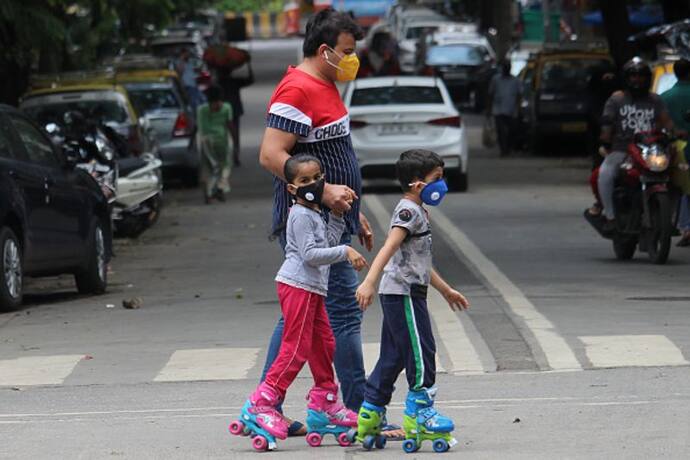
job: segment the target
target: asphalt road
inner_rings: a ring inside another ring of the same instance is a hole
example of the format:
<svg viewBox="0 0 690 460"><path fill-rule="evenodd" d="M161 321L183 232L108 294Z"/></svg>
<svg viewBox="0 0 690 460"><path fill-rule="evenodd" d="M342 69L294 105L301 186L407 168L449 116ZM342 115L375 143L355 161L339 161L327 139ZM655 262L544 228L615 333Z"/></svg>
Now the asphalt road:
<svg viewBox="0 0 690 460"><path fill-rule="evenodd" d="M654 267L642 255L627 263L614 261L611 247L590 229L580 214L591 201L586 182L589 168L576 143L552 146L552 155L535 158L521 154L504 159L480 146L480 119L471 115L464 116L470 136L470 192L450 195L432 214L436 265L440 272L473 301L468 314L454 314L435 296L430 301L439 352L438 407L456 421L458 444L449 456L472 458L690 458L690 289L690 250L673 248L668 265ZM226 429L259 377L269 336L279 313L272 279L282 259L277 243L268 241L271 182L256 162L266 103L285 66L297 58L297 41L251 44L258 82L243 92L247 113L243 121L243 166L233 172L233 190L227 203L204 206L200 191L173 187L166 191L166 206L157 226L134 241L118 241L108 294L100 297L78 297L69 277L30 282L26 305L20 311L0 314L0 458L242 458L254 455L247 439L230 436ZM398 458L403 455L398 445L373 453L337 447L332 439L319 449L308 448L303 438L282 442L272 457L325 458ZM374 225L378 244L399 192L392 183L368 182L363 208ZM375 360L381 316L375 305L365 315L363 341L368 370ZM288 394L286 411L296 418L304 415L304 394L310 383L307 369ZM390 419L400 421L404 391L400 390L390 408ZM122 300L140 296L143 306L137 310L124 310Z"/></svg>

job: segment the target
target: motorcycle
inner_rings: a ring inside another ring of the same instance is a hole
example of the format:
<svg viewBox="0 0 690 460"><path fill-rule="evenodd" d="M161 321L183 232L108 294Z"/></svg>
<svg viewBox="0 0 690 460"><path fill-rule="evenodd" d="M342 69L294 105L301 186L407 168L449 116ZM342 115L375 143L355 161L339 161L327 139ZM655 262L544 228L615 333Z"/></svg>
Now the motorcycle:
<svg viewBox="0 0 690 460"><path fill-rule="evenodd" d="M673 166L677 149L675 145L677 139L665 132L656 133L642 133L635 136L635 141L628 146L628 157L621 165L619 174L616 180L613 197L616 213L616 229L611 233L605 233L603 229L605 219L600 215L594 216L585 210L585 218L603 238L612 239L615 256L620 260L630 260L638 247L641 252L646 252L654 264L665 264L668 258L677 215L679 194L672 186L670 173ZM590 179L592 184L596 184L599 170L595 168Z"/></svg>
<svg viewBox="0 0 690 460"><path fill-rule="evenodd" d="M106 125L86 121L81 113L69 112L64 117L66 129L64 137L56 123L49 123L45 127L54 142L62 147L66 154L77 167L86 171L99 183L110 204L115 235L127 237L136 237L157 222L162 206L162 161L152 154L146 153L139 156L131 156L126 141L116 132Z"/></svg>

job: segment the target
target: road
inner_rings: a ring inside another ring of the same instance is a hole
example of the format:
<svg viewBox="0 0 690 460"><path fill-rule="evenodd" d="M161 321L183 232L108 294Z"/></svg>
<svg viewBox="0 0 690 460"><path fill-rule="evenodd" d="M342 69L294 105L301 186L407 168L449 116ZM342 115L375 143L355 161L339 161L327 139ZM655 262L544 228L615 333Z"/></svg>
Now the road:
<svg viewBox="0 0 690 460"><path fill-rule="evenodd" d="M639 255L627 263L614 261L611 245L599 238L582 219L582 210L592 202L587 185L587 160L559 150L577 151L577 146L553 146L553 154L541 157L521 155L505 158L480 146L480 118L464 116L470 137L470 192L450 195L432 213L436 267L473 302L469 313L453 313L436 296L429 298L439 351L438 407L456 421L459 444L450 455L469 458L690 458L690 289L690 250L673 248L668 265L655 266ZM271 182L256 161L266 103L285 66L296 60L298 41L252 43L257 83L244 92L247 113L243 121L243 166L233 172L233 189L227 203L204 206L200 191L173 187L165 192L166 207L157 226L135 241L117 241L109 292L101 297L78 297L69 277L31 281L25 306L19 311L0 314L0 458L244 458L253 455L249 441L228 435L227 427L256 383L262 367L268 339L279 313L273 278L282 258L277 243L268 240ZM337 447L332 439L319 449L308 448L302 438L283 441L273 457L326 458L399 458L402 454L397 444L375 453ZM399 195L392 182L368 182L363 201L380 246L389 216ZM376 358L381 315L375 305L365 315L363 338L367 370ZM302 418L310 374L306 369L287 396L286 412ZM400 422L404 390L395 395L389 418ZM140 296L143 306L135 311L122 308L122 300ZM414 457L432 456L429 445Z"/></svg>

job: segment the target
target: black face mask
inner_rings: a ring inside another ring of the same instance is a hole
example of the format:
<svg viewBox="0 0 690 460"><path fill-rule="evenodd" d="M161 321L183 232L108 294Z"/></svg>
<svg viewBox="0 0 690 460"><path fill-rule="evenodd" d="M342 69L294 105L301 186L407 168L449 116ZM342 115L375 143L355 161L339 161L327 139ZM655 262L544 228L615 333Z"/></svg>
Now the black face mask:
<svg viewBox="0 0 690 460"><path fill-rule="evenodd" d="M322 199L325 185L325 179L321 179L317 181L308 185L297 188L296 195L301 198L310 203L320 204Z"/></svg>

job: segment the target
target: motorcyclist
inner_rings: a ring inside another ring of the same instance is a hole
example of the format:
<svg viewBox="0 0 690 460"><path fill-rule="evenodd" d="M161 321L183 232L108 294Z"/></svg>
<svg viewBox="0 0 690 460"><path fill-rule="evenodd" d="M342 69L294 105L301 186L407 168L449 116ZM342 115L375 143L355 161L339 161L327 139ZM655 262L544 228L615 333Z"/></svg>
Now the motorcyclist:
<svg viewBox="0 0 690 460"><path fill-rule="evenodd" d="M606 218L601 231L610 234L615 230L615 212L613 200L614 184L621 165L626 159L628 145L634 141L635 134L663 129L673 130L673 123L664 103L658 95L650 92L652 77L651 67L643 60L637 57L624 64L623 77L625 89L614 93L605 104L603 113L599 152L604 157L596 183L600 199L588 211L591 216L596 217L602 215Z"/></svg>

